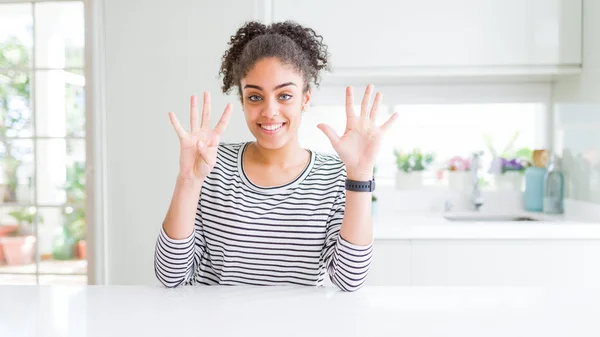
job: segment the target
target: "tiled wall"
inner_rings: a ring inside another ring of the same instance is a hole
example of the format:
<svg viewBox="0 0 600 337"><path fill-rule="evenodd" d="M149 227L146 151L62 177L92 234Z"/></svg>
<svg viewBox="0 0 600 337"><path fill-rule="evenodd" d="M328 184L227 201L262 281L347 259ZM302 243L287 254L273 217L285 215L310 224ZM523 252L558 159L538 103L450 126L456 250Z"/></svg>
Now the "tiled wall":
<svg viewBox="0 0 600 337"><path fill-rule="evenodd" d="M600 1L594 0L584 0L583 37L583 70L581 74L572 78L565 78L557 82L554 88L555 116L553 129L556 149L563 157L565 169L568 175L566 192L569 199L592 202L600 205Z"/></svg>
<svg viewBox="0 0 600 337"><path fill-rule="evenodd" d="M555 132L555 149L561 158L566 177L566 198L582 201L594 202L600 204L600 104L587 104L565 103L556 105Z"/></svg>

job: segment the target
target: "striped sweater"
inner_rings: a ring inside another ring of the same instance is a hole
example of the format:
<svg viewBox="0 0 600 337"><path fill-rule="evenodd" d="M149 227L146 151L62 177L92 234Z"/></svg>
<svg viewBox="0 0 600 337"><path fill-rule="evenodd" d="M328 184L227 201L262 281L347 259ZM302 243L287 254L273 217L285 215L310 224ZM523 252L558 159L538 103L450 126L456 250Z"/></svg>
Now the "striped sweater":
<svg viewBox="0 0 600 337"><path fill-rule="evenodd" d="M373 242L366 246L355 245L341 238L340 232L345 206L345 166L338 156L311 152L309 163L303 172L292 182L276 187L263 187L253 184L246 175L241 164L246 143L219 144L216 165L203 184L197 208L194 233L187 238L178 240L168 237L162 226L156 242L154 260L155 274L159 281L167 287L198 284L211 285L295 285L322 286L326 277L343 291L354 291L362 286L367 276L371 261Z"/></svg>

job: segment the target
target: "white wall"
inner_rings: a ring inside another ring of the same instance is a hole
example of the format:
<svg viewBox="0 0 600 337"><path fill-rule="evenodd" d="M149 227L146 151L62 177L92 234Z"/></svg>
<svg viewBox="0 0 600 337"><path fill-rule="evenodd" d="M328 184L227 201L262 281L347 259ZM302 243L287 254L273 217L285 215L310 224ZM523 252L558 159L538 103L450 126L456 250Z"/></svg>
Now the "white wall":
<svg viewBox="0 0 600 337"><path fill-rule="evenodd" d="M230 37L243 22L252 18L256 9L253 1L230 0L222 1L106 0L104 9L105 61L106 74L105 87L106 98L107 174L106 264L107 284L141 284L156 283L153 268L154 243L169 204L178 168L179 142L166 114L173 110L184 126L189 126L189 96L194 93L201 95L203 90L210 90L213 98L213 126L227 102L238 102L237 95L229 97L220 94L218 74L222 54ZM249 136L238 104L224 139L230 141L242 140Z"/></svg>
<svg viewBox="0 0 600 337"><path fill-rule="evenodd" d="M584 0L583 39L583 71L580 77L557 82L554 89L556 115L554 129L556 150L564 157L564 167L567 172L567 197L576 200L600 204L600 38L600 1L594 0Z"/></svg>

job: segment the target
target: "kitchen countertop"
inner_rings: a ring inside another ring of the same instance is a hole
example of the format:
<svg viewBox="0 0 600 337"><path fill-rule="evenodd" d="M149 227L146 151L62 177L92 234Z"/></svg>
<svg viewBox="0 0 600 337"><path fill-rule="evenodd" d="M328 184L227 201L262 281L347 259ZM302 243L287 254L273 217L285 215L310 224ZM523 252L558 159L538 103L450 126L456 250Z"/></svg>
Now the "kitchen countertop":
<svg viewBox="0 0 600 337"><path fill-rule="evenodd" d="M600 239L600 223L596 222L569 219L562 215L554 216L529 212L516 212L510 214L516 216L524 216L536 219L536 221L491 221L483 220L479 221L449 220L445 218L443 213L433 213L381 212L373 218L375 240L406 240L471 239L489 240L504 239L538 239L583 240Z"/></svg>
<svg viewBox="0 0 600 337"><path fill-rule="evenodd" d="M600 315L600 289L567 288L463 287L365 287L356 292L346 293L327 287L214 287L204 286L170 289L148 286L0 286L0 336L20 337L25 336L162 336L425 336L501 337L514 336L600 336L600 326L596 321Z"/></svg>

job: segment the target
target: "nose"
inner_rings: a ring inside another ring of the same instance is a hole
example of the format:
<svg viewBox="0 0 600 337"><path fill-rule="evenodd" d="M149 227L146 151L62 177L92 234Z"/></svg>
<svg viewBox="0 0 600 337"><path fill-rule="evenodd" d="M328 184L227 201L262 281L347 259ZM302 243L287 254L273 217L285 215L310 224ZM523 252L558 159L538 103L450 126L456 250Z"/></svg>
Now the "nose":
<svg viewBox="0 0 600 337"><path fill-rule="evenodd" d="M265 100L265 101L261 115L266 118L272 118L278 115L279 115L279 107L277 103L277 102L272 99L267 99L269 100Z"/></svg>

